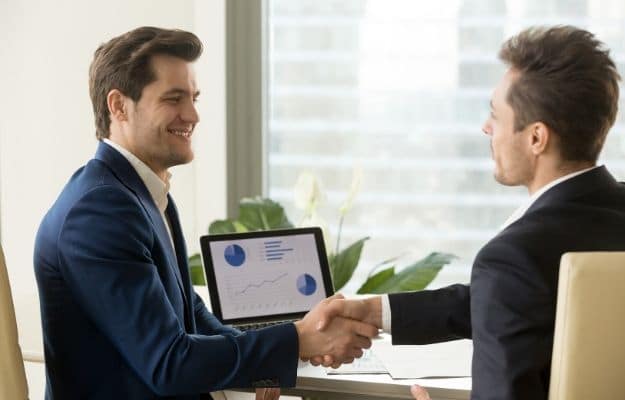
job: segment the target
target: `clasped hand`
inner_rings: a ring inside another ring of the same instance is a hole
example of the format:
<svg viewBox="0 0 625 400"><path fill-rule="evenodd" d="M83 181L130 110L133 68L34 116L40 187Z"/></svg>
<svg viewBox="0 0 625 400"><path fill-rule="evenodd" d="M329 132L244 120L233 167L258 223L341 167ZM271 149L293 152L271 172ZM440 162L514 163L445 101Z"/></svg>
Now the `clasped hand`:
<svg viewBox="0 0 625 400"><path fill-rule="evenodd" d="M296 322L300 344L300 358L305 361L309 360L314 365L320 365L336 368L344 363L351 363L354 359L362 356L363 350L371 347L371 339L378 335L378 329L381 325L379 315L375 311L374 303L368 300L346 300L342 295L338 294L324 300L317 305L300 321Z"/></svg>

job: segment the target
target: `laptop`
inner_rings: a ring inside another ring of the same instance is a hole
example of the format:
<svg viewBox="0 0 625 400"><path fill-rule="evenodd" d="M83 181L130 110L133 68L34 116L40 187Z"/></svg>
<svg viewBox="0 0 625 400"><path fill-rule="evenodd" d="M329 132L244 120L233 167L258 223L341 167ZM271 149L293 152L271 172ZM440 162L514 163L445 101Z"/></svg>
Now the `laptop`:
<svg viewBox="0 0 625 400"><path fill-rule="evenodd" d="M321 229L317 227L211 235L202 236L200 240L203 263L207 280L213 313L223 323L243 330L254 329L278 323L300 319L320 301L333 294L333 287Z"/></svg>

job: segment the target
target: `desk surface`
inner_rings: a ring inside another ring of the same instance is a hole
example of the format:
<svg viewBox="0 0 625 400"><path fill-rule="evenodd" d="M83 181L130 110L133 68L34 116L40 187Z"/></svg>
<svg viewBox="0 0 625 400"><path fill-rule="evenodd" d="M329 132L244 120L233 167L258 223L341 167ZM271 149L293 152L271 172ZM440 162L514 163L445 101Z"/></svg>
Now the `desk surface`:
<svg viewBox="0 0 625 400"><path fill-rule="evenodd" d="M327 399L371 399L394 398L411 398L409 389L412 384L416 383L427 388L432 400L455 399L469 399L470 395L471 381L470 377L454 378L408 379L392 379L389 374L360 374L338 375L327 375L324 368L312 366L308 363L300 363L296 388L283 390L283 393L303 396L320 397ZM373 352L376 353L376 344L374 340ZM383 349L378 346L378 350Z"/></svg>
<svg viewBox="0 0 625 400"><path fill-rule="evenodd" d="M326 375L324 369L309 365L298 368L297 388L282 390L282 393L303 396L319 396L325 399L362 399L411 398L409 386L416 383L426 388L433 400L451 400L470 399L471 378L412 379L408 380L393 380L388 374L338 375Z"/></svg>

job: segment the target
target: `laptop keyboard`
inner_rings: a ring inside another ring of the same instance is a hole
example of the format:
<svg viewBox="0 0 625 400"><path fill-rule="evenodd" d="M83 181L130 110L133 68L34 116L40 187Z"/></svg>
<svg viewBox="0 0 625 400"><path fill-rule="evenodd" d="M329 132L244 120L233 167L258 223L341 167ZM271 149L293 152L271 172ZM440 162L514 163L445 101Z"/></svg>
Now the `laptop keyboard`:
<svg viewBox="0 0 625 400"><path fill-rule="evenodd" d="M244 324L240 325L236 325L235 328L241 331L245 331L259 329L284 323L287 323L296 321L296 319L292 319L294 320L271 321L262 322L256 323Z"/></svg>

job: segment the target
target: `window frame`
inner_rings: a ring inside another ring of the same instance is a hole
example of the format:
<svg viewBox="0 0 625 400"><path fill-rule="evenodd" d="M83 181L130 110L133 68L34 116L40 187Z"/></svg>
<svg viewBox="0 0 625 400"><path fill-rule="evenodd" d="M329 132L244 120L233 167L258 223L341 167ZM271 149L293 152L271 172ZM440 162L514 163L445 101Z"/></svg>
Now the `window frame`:
<svg viewBox="0 0 625 400"><path fill-rule="evenodd" d="M266 160L267 138L266 134L268 122L266 117L268 77L266 58L268 38L267 19L267 0L226 0L226 17L226 160L227 193L226 202L227 216L231 218L238 214L239 200L244 197L266 195L268 186Z"/></svg>

